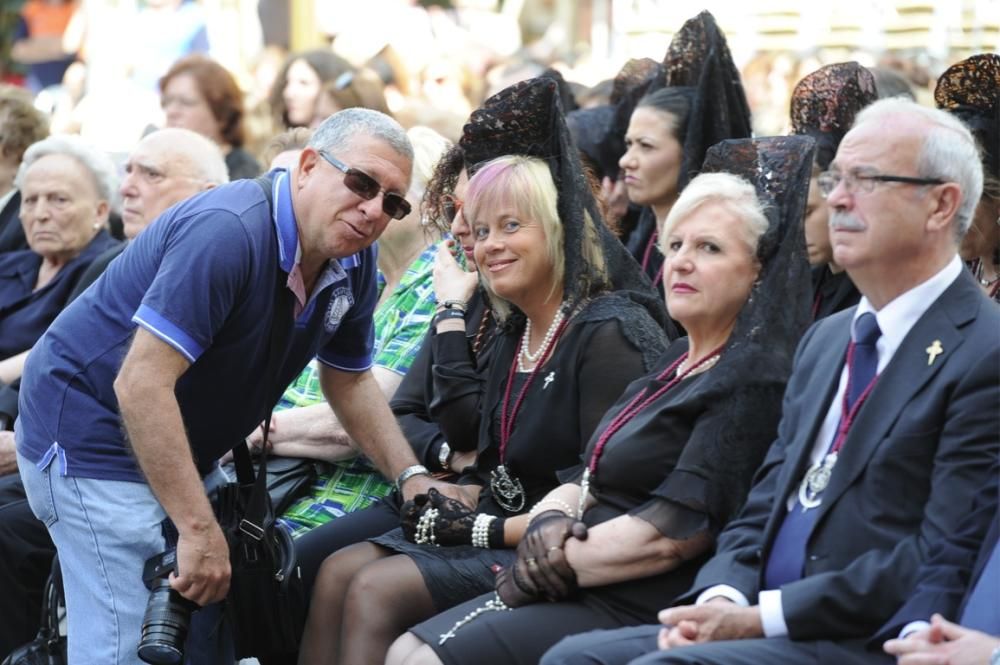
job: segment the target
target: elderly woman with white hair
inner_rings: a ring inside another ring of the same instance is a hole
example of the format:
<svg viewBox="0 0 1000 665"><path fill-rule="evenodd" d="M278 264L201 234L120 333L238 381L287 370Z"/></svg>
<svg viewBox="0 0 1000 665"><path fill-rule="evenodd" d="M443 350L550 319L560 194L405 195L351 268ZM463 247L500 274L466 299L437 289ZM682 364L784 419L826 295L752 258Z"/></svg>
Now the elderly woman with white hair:
<svg viewBox="0 0 1000 665"><path fill-rule="evenodd" d="M482 596L414 627L391 647L387 665L535 663L562 637L587 630L616 628L654 621L658 610L687 588L722 528L743 503L755 470L775 435L794 344L807 321L807 271L800 228L803 197L798 195L797 219L767 211L753 184L731 173L706 173L692 180L672 207L660 235L666 299L671 314L689 334L670 345L650 374L632 382L599 423L583 452L581 470L563 477L564 482L535 504L515 561L498 574L496 593ZM766 296L777 282L797 277L801 287L788 286L788 301ZM790 149L784 157L807 177L808 164ZM800 153L811 154L809 139L791 139ZM778 306L788 308L785 317L772 316Z"/></svg>
<svg viewBox="0 0 1000 665"><path fill-rule="evenodd" d="M34 143L25 153L14 182L21 195L20 217L29 249L0 255L0 382L11 383L20 377L27 351L61 311L76 282L94 258L117 243L108 233L107 224L117 191L116 169L109 156L75 137L56 136Z"/></svg>

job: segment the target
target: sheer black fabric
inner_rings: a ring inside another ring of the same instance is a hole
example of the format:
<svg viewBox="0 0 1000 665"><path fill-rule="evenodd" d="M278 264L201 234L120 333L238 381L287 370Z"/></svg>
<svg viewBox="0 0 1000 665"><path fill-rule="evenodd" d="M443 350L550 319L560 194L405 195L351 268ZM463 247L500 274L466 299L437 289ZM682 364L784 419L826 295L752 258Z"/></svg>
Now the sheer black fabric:
<svg viewBox="0 0 1000 665"><path fill-rule="evenodd" d="M663 69L661 64L649 58L628 60L616 76L610 101L613 112L605 141L605 158L609 164L613 161L612 177L616 177L619 173L618 161L626 150L624 139L633 112L639 101L656 81L662 81Z"/></svg>
<svg viewBox="0 0 1000 665"><path fill-rule="evenodd" d="M549 78L556 82L558 95L562 106L563 112L567 114L571 113L579 108L572 90L569 84L558 70L551 68L547 68L541 75L541 77Z"/></svg>
<svg viewBox="0 0 1000 665"><path fill-rule="evenodd" d="M851 127L858 112L878 98L874 77L868 69L853 61L824 66L801 79L793 90L790 108L792 133L812 137L816 142L816 162L820 170L826 170L834 158L840 142Z"/></svg>
<svg viewBox="0 0 1000 665"><path fill-rule="evenodd" d="M618 161L622 153L614 150L609 135L615 110L610 104L577 110L567 114L566 122L576 144L588 161L598 179L608 177L616 179L618 171Z"/></svg>
<svg viewBox="0 0 1000 665"><path fill-rule="evenodd" d="M810 273L804 250L805 245L802 226L814 154L815 142L809 137L790 136L725 141L709 149L702 172L728 172L742 177L754 184L769 220L769 228L759 240L756 256L762 267L751 293L751 300L741 312L721 360L712 371L718 374L734 374L731 379L735 386L745 377L779 371L787 376L796 346L810 319ZM741 366L736 372L728 368L738 360Z"/></svg>
<svg viewBox="0 0 1000 665"><path fill-rule="evenodd" d="M390 403L402 431L421 463L431 469L440 470L439 454L442 443L447 442L453 451L471 451L477 448L482 392L493 346L495 324L477 291L468 304L465 333L456 331L439 334L431 327L409 371L402 380Z"/></svg>
<svg viewBox="0 0 1000 665"><path fill-rule="evenodd" d="M983 150L983 162L987 172L995 177L1000 177L1000 54L979 54L970 57L952 66L939 78L935 90L935 102L938 108L944 109L959 117L969 126Z"/></svg>
<svg viewBox="0 0 1000 665"><path fill-rule="evenodd" d="M704 11L685 23L672 39L664 60L664 76L663 85L673 87L693 87L695 92L683 148L684 156L678 186L678 192L700 171L708 148L725 139L747 138L752 134L750 109L741 82L740 73L733 60L724 35L709 12ZM648 91L656 89L655 82Z"/></svg>

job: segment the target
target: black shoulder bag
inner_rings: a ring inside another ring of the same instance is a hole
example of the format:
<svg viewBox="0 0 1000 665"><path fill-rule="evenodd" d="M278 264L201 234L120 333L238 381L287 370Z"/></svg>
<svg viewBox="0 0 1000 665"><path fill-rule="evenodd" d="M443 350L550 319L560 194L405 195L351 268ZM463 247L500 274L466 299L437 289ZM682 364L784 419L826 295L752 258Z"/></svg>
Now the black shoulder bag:
<svg viewBox="0 0 1000 665"><path fill-rule="evenodd" d="M291 536L277 524L267 485L267 455L262 456L255 475L246 443L242 442L233 449L237 480L218 489L215 513L229 545L232 574L225 612L231 626L237 658L280 656L296 652L304 626L305 614L304 591ZM279 272L275 293L265 380L276 383L284 356L292 305ZM270 203L270 183L263 179L257 179ZM266 450L270 418L270 411L264 426L264 446Z"/></svg>

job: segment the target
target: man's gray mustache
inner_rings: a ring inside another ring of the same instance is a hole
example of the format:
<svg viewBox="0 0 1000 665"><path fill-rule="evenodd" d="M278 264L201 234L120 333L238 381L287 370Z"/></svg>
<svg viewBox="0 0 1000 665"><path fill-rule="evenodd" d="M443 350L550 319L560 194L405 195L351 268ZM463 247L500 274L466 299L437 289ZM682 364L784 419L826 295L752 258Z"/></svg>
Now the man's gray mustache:
<svg viewBox="0 0 1000 665"><path fill-rule="evenodd" d="M846 231L863 231L868 227L853 215L841 213L832 213L828 222L828 226L831 231L841 230Z"/></svg>

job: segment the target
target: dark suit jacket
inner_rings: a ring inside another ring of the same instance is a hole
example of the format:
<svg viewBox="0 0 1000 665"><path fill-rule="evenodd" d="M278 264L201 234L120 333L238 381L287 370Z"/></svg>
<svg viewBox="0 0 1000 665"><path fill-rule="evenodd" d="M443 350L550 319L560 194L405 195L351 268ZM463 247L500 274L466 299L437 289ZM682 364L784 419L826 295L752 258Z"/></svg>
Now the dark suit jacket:
<svg viewBox="0 0 1000 665"><path fill-rule="evenodd" d="M914 621L929 621L933 613L940 613L947 619L957 622L961 616L969 594L978 580L1000 536L1000 523L997 512L1000 495L1000 464L994 464L990 477L977 496L974 508L962 521L954 533L936 543L929 553L927 563L919 570L917 587L907 601L875 636L873 643L879 645L886 640L897 637L901 628Z"/></svg>
<svg viewBox="0 0 1000 665"><path fill-rule="evenodd" d="M832 639L869 636L891 616L909 596L930 543L950 532L969 511L975 491L982 486L1000 447L997 436L1000 426L1000 310L984 296L965 270L910 330L858 415L840 455L806 549L805 577L781 587L784 616L791 639ZM715 584L731 584L754 604L762 587L764 565L786 510L785 501L801 482L819 428L836 389L849 340L853 308L814 323L801 341L785 396L778 436L762 466L741 515L719 535L717 554L702 568L693 590L677 602L691 602L698 593ZM945 351L929 366L926 348L937 339Z"/></svg>

